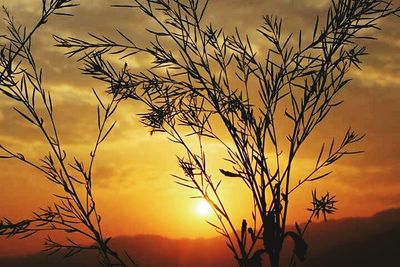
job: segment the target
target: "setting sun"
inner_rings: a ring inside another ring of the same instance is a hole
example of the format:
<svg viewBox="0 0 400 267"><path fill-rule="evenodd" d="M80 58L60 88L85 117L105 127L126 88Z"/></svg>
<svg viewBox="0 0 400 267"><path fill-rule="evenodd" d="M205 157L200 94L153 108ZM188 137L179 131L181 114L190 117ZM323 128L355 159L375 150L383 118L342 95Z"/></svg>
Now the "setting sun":
<svg viewBox="0 0 400 267"><path fill-rule="evenodd" d="M211 213L212 209L209 203L205 200L202 200L198 203L197 208L197 213L202 216L207 216Z"/></svg>

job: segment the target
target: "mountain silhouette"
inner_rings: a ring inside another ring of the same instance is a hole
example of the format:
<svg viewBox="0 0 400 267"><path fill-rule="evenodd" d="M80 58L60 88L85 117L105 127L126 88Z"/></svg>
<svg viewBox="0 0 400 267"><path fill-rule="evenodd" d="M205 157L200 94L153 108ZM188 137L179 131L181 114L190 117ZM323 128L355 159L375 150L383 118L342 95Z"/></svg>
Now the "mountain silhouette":
<svg viewBox="0 0 400 267"><path fill-rule="evenodd" d="M309 245L309 250L305 262L296 266L313 267L370 267L374 266L397 267L400 263L400 208L383 211L367 218L349 218L311 224L305 238ZM147 267L228 267L237 266L222 237L202 239L172 239L154 235L140 235L132 237L118 237L111 240L111 245L122 254L124 248L131 257L135 259L140 266ZM64 258L60 255L48 256L42 253L20 257L0 258L0 267L51 267L55 266L62 267L98 267L95 254L85 252L69 258ZM282 266L288 266L292 244L287 241L286 249L282 256ZM264 266L268 266L266 258Z"/></svg>

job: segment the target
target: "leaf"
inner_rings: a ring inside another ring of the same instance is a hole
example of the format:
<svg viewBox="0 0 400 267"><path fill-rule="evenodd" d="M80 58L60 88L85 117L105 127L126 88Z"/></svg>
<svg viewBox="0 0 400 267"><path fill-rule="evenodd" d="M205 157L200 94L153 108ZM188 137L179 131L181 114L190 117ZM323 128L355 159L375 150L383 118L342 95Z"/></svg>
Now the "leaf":
<svg viewBox="0 0 400 267"><path fill-rule="evenodd" d="M104 135L101 139L99 143L103 142L107 137L114 127L116 123L116 121L112 123L112 124Z"/></svg>
<svg viewBox="0 0 400 267"><path fill-rule="evenodd" d="M8 97L18 101L21 101L21 99L17 96L13 94L12 94L9 92L3 89L0 89L1 92Z"/></svg>
<svg viewBox="0 0 400 267"><path fill-rule="evenodd" d="M294 254L302 261L306 260L305 259L306 254L308 246L304 239L298 234L294 232L290 231L291 232L287 232L286 235L290 236L293 240L295 244L294 250Z"/></svg>
<svg viewBox="0 0 400 267"><path fill-rule="evenodd" d="M333 172L331 171L326 173L325 173L316 177L309 179L309 181L315 181L323 178L327 176Z"/></svg>
<svg viewBox="0 0 400 267"><path fill-rule="evenodd" d="M73 15L69 13L59 12L55 12L52 14L60 16L73 16Z"/></svg>
<svg viewBox="0 0 400 267"><path fill-rule="evenodd" d="M93 87L92 90L98 102L101 106L103 109L104 110L106 109L102 101L98 95L95 89Z"/></svg>
<svg viewBox="0 0 400 267"><path fill-rule="evenodd" d="M25 119L31 123L35 125L38 125L32 120L34 119L32 119L27 115L16 108L13 109L18 113Z"/></svg>
<svg viewBox="0 0 400 267"><path fill-rule="evenodd" d="M218 170L224 175L228 177L236 177L243 178L240 174L236 173L235 173L221 169Z"/></svg>
<svg viewBox="0 0 400 267"><path fill-rule="evenodd" d="M20 238L20 239L24 239L29 237L35 234L37 232L34 231L30 231L32 232L29 232L21 237Z"/></svg>
<svg viewBox="0 0 400 267"><path fill-rule="evenodd" d="M206 221L207 223L216 229L221 230L222 230L220 227L213 223L209 221Z"/></svg>

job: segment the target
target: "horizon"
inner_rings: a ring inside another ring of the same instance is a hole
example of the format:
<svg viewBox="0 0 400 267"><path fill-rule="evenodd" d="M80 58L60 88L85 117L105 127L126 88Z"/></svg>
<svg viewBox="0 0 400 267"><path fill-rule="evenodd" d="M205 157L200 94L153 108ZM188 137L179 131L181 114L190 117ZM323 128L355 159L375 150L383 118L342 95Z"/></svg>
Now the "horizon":
<svg viewBox="0 0 400 267"><path fill-rule="evenodd" d="M0 236L0 260L3 258L16 258L40 254L45 256L47 253L43 251L43 234L33 235L34 240L28 243L23 239L14 239L10 240L4 237ZM134 235L121 235L112 237L113 242L128 239L144 238L149 239L153 238L160 239L167 241L185 241L192 242L200 241L211 242L212 240L219 243L224 244L223 237L216 232L213 236L185 237L179 237L167 236L151 233L142 233ZM348 217L324 220L322 219L312 223L311 227L320 227L325 228L330 227L325 223L329 222L330 225L340 222L345 223L354 220L361 220L376 219L383 216L388 217L394 213L397 215L397 220L400 219L400 206L379 211L371 216L352 217ZM303 225L307 222L300 222L299 225ZM289 225L289 228L294 228L294 225ZM228 247L223 251L228 253ZM365 227L365 224L361 224L360 227ZM20 249L24 246L24 250Z"/></svg>

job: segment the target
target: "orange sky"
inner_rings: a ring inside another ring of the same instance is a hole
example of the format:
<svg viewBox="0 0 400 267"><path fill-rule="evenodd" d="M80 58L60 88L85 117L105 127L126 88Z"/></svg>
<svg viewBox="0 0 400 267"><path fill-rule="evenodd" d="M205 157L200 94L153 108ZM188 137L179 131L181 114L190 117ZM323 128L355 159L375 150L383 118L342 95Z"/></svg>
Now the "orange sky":
<svg viewBox="0 0 400 267"><path fill-rule="evenodd" d="M322 192L328 190L337 196L339 201L336 217L369 215L386 208L398 206L400 199L399 161L400 157L400 64L400 40L399 19L392 18L380 24L384 31L376 34L379 40L367 43L370 55L364 58L363 70L351 72L353 80L341 96L346 102L332 113L324 125L314 137L319 143L328 142L332 136L340 136L350 126L359 132L366 133L366 138L356 147L367 152L340 161L332 168L333 174L323 182L306 186L295 193L288 223L304 220L308 215L305 210L309 205L311 189L316 187ZM144 109L132 102L124 102L116 113L117 126L108 140L102 147L96 163L94 185L98 208L103 217L103 226L110 235L157 234L173 237L197 237L215 235L213 230L196 211L197 200L188 199L195 193L175 184L170 174L180 173L175 156L183 151L160 134L151 135L140 123L136 115ZM55 48L51 35L87 37L86 32L115 36L116 28L128 34L140 43L146 44L147 36L144 30L148 22L133 11L111 9L108 5L114 1L81 1L81 6L75 10L75 16L71 18L58 17L50 20L34 39L34 51L44 71L44 79L55 100L56 115L62 136L62 140L69 154L86 159L94 141L96 126L96 103L90 88L104 89L104 85L80 74L75 60L64 58L62 49ZM253 0L247 1L229 0L210 0L208 19L215 25L224 26L229 33L237 26L240 31L248 33L259 50L264 46L255 29L262 23L262 15L274 13L283 17L288 31L309 28L317 14L323 14L328 1L306 0ZM0 164L0 216L16 219L25 217L38 208L51 204L51 197L54 187L38 173L14 161L2 160ZM33 159L38 159L46 153L47 149L34 128L27 126L13 111L9 101L0 95L0 143L23 153ZM224 181L222 188L228 209L232 212L239 227L242 218L250 218L252 212L247 210L249 198L239 181ZM38 1L27 0L1 1L1 5L5 4L19 21L29 25L35 16ZM209 157L215 176L223 165L224 150L217 143L209 142ZM301 175L314 160L319 151L311 149L304 152L297 162L295 171ZM140 60L130 60L131 70L140 70L143 64Z"/></svg>

